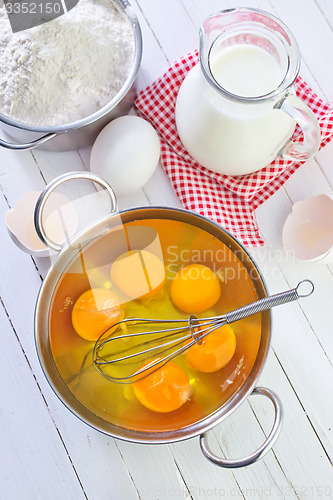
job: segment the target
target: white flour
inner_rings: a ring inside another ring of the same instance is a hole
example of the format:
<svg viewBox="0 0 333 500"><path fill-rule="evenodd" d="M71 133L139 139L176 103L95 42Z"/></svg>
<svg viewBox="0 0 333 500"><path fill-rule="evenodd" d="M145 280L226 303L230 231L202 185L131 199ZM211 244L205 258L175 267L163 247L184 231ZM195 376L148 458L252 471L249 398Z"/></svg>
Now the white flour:
<svg viewBox="0 0 333 500"><path fill-rule="evenodd" d="M4 8L0 2L0 113L24 123L42 126L52 126L63 125L88 116L100 108L113 98L123 85L132 66L134 54L134 40L130 24L113 5L109 0L80 0L76 7L63 16L41 26L13 34Z"/></svg>

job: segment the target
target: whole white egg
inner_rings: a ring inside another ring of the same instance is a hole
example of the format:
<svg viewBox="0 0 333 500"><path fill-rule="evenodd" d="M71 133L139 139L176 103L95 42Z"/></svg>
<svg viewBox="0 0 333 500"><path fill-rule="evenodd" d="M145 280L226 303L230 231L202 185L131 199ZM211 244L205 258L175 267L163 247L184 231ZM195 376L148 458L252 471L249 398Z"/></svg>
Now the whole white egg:
<svg viewBox="0 0 333 500"><path fill-rule="evenodd" d="M90 163L90 170L98 175L108 182L114 190L117 196L123 196L132 194L141 189L151 177L155 170L158 164L161 149L158 134L149 122L137 116L129 115L115 119L105 126L96 139L91 152Z"/></svg>

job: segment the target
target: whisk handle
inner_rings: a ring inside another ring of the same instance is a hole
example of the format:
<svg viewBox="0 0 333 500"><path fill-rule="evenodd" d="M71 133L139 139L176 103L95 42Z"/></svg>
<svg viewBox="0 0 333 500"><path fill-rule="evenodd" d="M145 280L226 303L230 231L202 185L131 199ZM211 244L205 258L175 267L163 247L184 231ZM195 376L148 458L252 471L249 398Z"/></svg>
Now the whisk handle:
<svg viewBox="0 0 333 500"><path fill-rule="evenodd" d="M314 284L309 280L303 280L295 288L264 298L225 314L225 319L227 323L232 323L255 314L292 301L311 295L314 289ZM301 293L300 288L308 287L310 284L310 289Z"/></svg>

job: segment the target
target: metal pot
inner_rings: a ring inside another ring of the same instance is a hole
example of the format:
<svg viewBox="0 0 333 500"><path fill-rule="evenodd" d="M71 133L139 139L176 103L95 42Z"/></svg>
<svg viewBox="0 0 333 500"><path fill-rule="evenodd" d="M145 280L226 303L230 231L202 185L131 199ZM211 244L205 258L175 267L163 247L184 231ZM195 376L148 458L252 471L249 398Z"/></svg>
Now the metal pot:
<svg viewBox="0 0 333 500"><path fill-rule="evenodd" d="M127 114L134 102L136 94L135 81L140 66L142 55L142 34L138 19L130 3L126 0L112 0L123 14L127 17L132 27L135 44L135 52L133 64L131 71L126 81L121 89L115 97L107 104L102 108L87 117L68 124L47 127L30 125L16 121L5 116L0 113L0 122L1 128L16 142L9 142L0 138L0 146L10 149L17 150L26 150L39 147L53 151L68 151L91 145L104 126L112 120L120 116Z"/></svg>
<svg viewBox="0 0 333 500"><path fill-rule="evenodd" d="M267 296L266 285L257 266L241 243L219 225L199 215L188 211L172 208L152 207L136 208L118 212L114 192L107 183L94 174L83 172L73 172L59 177L49 184L42 193L37 203L35 213L35 227L42 241L54 250L60 251L52 267L45 278L38 297L35 313L35 339L39 359L45 375L51 386L62 402L79 418L94 428L113 437L132 442L148 444L160 444L184 440L196 436L200 436L200 445L205 456L214 463L223 467L234 468L251 464L268 452L277 438L282 424L282 408L278 397L270 389L255 386L265 362L269 350L271 337L271 319L270 310L262 313L262 325L260 345L256 359L249 375L243 384L226 403L222 404L214 413L192 425L173 431L146 432L129 429L115 425L94 414L76 399L60 376L51 352L49 336L49 322L51 301L57 285L66 268L86 245L90 245L113 228L131 221L147 219L170 219L188 223L202 229L221 241L238 257L250 275L259 298ZM42 223L44 206L50 194L62 183L78 178L91 180L107 190L111 199L111 214L96 223L78 235L63 248L48 238ZM207 443L207 431L225 419L251 394L261 394L266 396L273 402L275 413L274 424L264 444L252 454L242 459L230 460L219 458L211 452Z"/></svg>

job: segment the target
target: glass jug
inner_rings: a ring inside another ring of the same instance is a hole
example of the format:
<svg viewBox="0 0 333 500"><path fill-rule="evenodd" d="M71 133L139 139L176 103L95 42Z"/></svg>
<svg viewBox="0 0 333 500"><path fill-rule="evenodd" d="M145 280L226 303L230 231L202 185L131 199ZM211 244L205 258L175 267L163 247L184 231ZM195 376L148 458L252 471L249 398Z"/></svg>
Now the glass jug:
<svg viewBox="0 0 333 500"><path fill-rule="evenodd" d="M179 135L184 146L193 158L212 171L229 175L243 175L257 171L271 163L277 155L296 161L304 161L313 156L320 146L320 129L314 114L295 94L293 86L299 71L300 57L298 46L294 36L282 22L270 14L254 9L239 8L222 11L207 18L200 29L199 63L189 72L181 86L176 103L176 123ZM291 140L296 124L300 125L305 142L296 144Z"/></svg>

